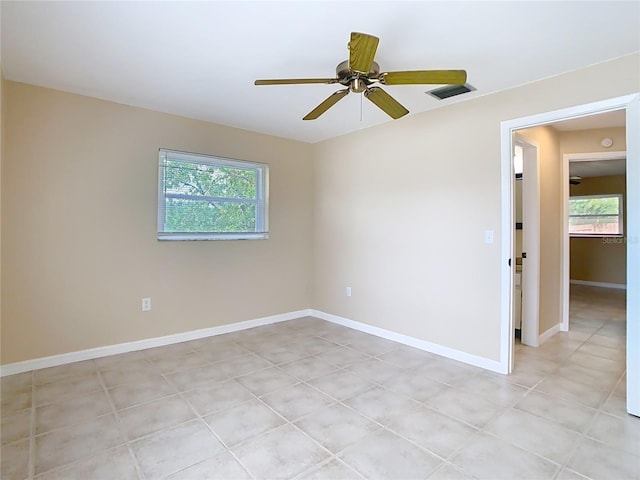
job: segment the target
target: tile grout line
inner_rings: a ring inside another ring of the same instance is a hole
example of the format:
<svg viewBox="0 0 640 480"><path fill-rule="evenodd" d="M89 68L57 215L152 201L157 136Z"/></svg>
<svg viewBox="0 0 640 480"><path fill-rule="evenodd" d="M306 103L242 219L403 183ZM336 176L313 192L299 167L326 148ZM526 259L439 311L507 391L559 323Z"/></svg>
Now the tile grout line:
<svg viewBox="0 0 640 480"><path fill-rule="evenodd" d="M450 419L454 420L472 428L474 431L461 445L445 457L412 440L390 427L383 424L359 411L347 404L340 402L342 405L358 414L371 421L378 424L383 429L388 431L410 443L422 450L438 458L442 462L434 469L434 473L442 464L451 463L451 459L465 446L468 444L483 430L466 422L451 416L432 407L424 404L418 400L412 399L424 408L427 408ZM456 468L462 470L461 466ZM391 390L387 390L393 393Z"/></svg>
<svg viewBox="0 0 640 480"><path fill-rule="evenodd" d="M550 461L554 463L560 464L560 471L564 468L568 468L568 464L576 450L580 441L585 435L583 431L574 430L547 418L541 417L533 413L522 410L516 410L523 414L534 418L538 418L544 421L551 423L555 426L570 433L576 434L576 437L569 453L568 453L564 462L558 462L552 459L536 453L534 452L530 452ZM485 432L499 438L503 438L490 432ZM519 446L514 443L510 442L517 447L523 449L525 448ZM504 439L502 440L509 441Z"/></svg>
<svg viewBox="0 0 640 480"><path fill-rule="evenodd" d="M555 477L564 466L553 460L526 449L483 429L497 418L513 407L533 389L533 387L526 387L519 385L514 385L527 391L521 397L503 407L488 400L487 401L500 409L480 427L476 426L456 417L450 415L424 402L394 391L390 389L383 384L358 376L369 382L373 383L372 387L361 392L357 392L354 396L360 394L377 387L381 388L387 391L404 397L414 401L421 406L453 420L473 428L474 432L457 448L448 455L444 457L413 441L400 433L359 411L343 402L351 397L341 400L335 398L323 391L311 386L322 393L335 399L338 403L359 415L377 424L381 428L390 432L418 447L422 450L442 460L440 464L434 469L434 472L444 464L449 464L466 473L460 466L455 465L452 461L462 449L472 442L479 434L484 433L488 434L521 450L551 463L556 466ZM443 384L453 388L457 388L455 385ZM340 451L342 451L353 444L350 444ZM371 432L364 436L370 435L375 432ZM474 395L478 395L473 392L468 392ZM357 375L356 373L346 370L351 373Z"/></svg>
<svg viewBox="0 0 640 480"><path fill-rule="evenodd" d="M333 455L339 459L338 455L345 450L364 438L382 430L386 430L419 448L419 449L428 453L434 456L442 462L433 470L435 471L442 463L447 462L445 458L407 438L401 434L359 411L344 402L352 397L366 392L382 385L374 384L371 387L355 393L351 396L341 400L311 385L307 385L337 401L332 405L340 405L373 423L377 424L378 428L377 429L367 433L362 437L348 444ZM310 412L310 413L296 420L298 421L314 413L315 412ZM350 468L355 470L355 466ZM350 465L343 461L346 465Z"/></svg>
<svg viewBox="0 0 640 480"><path fill-rule="evenodd" d="M443 467L447 466L455 470L459 473L468 477L472 480L478 480L478 479L466 471L461 467L449 461L446 461L441 464L431 473L427 479L428 480L432 478L437 474L439 470L443 469Z"/></svg>
<svg viewBox="0 0 640 480"><path fill-rule="evenodd" d="M31 401L30 424L29 449L28 476L29 480L33 480L35 475L36 449L36 440L35 436L36 430L36 385L35 370L31 370Z"/></svg>
<svg viewBox="0 0 640 480"><path fill-rule="evenodd" d="M99 389L88 392L83 392L79 394L80 396L89 395L103 391L110 406L111 412L104 413L90 419L86 419L78 423L73 423L66 425L59 426L45 432L46 434L67 428L71 426L80 424L112 415L114 416L118 424L120 424L120 420L112 404L106 385L101 377L99 368L94 364L94 373L97 375L100 385ZM61 465L41 473L47 473L61 471L70 466L79 464L83 461L83 457ZM120 445L107 448L89 455L90 458L100 454L100 452L113 450ZM45 407L55 402L40 404L39 407ZM133 461L137 470L137 460L134 456ZM125 442L121 445L125 445L128 447L125 433ZM144 479L144 477L140 475L140 479ZM138 476L141 474L137 471Z"/></svg>
<svg viewBox="0 0 640 480"><path fill-rule="evenodd" d="M402 396L434 411L442 415L471 427L477 430L477 427L465 421L440 410L422 401L400 392L396 392L384 384L372 379L366 378L359 374L347 368L360 362L356 362L343 366L333 365L346 372L357 376L368 383L371 383L371 386L355 393L351 396L341 400L321 390L305 381L309 386L333 399L337 402L370 420L379 423L375 420L365 415L344 402L353 396L364 393L376 387L381 388L389 392ZM397 368L403 368L378 357L385 354L380 354L369 358L379 360ZM438 380L427 377L432 381L449 388L458 388L456 385L444 383ZM405 369L405 370L412 371L425 365L419 366ZM380 424L385 429L384 425ZM522 387L526 389L527 387ZM468 392L474 394L473 392Z"/></svg>
<svg viewBox="0 0 640 480"><path fill-rule="evenodd" d="M192 405L179 389L166 377L164 373L160 374L168 384L176 391L178 396L184 401L192 412L200 422L202 422L205 426L220 443L224 447L225 451L232 455L233 457L239 464L249 475L253 480L259 480L252 473L240 460L231 449L204 419L204 417L200 415L196 408ZM198 464L202 462L197 463L186 467L170 474L169 475L179 472ZM216 454L201 461L203 462L221 455L221 453ZM190 419L185 422L180 423L186 423L194 419ZM222 381L234 380L231 378ZM254 394L247 389L252 395Z"/></svg>
<svg viewBox="0 0 640 480"><path fill-rule="evenodd" d="M362 480L367 480L360 472L350 465L345 462L336 454L332 454L322 461L308 468L297 474L289 480L301 480L310 473L316 471L329 464L333 461L335 461L345 466L349 470L353 472Z"/></svg>
<svg viewBox="0 0 640 480"><path fill-rule="evenodd" d="M579 432L565 460L556 473L553 478L555 479L559 476L563 469L569 468L569 464L577 451L581 442L585 437L586 433L590 427L591 423L597 414L597 409L583 404L579 402L573 402L590 408L596 411L590 420L587 426ZM603 326L601 326L592 332L582 341L559 363L558 367L549 372L546 372L545 379L558 373L561 368L571 363L570 360L596 333ZM556 395L553 393L546 393L550 396L568 402L568 399Z"/></svg>
<svg viewBox="0 0 640 480"><path fill-rule="evenodd" d="M626 417L621 417L614 413L609 412L603 409L606 404L611 398L615 396L615 392L619 385L624 382L624 378L627 372L626 373L626 368L619 376L618 380L612 388L610 392L603 402L597 412L606 414L622 419ZM630 415L626 411L626 407L625 410L626 415ZM625 404L626 406L626 401Z"/></svg>
<svg viewBox="0 0 640 480"><path fill-rule="evenodd" d="M252 392L251 393L264 405L285 421L285 423L262 433L252 438L257 438L284 426L285 425L289 425L304 436L311 440L316 445L329 454L327 458L292 477L292 480L308 472L329 461L335 457L335 454L293 423L295 422L289 420L264 401L263 401L261 397L274 393L281 389L276 389L276 390L264 394L259 397ZM305 385L305 382L294 376L291 376L291 377L299 381L286 387L282 387L282 389L287 388L298 385ZM248 439L236 445L238 446L252 439ZM296 421L305 416L302 416L295 420Z"/></svg>
<svg viewBox="0 0 640 480"><path fill-rule="evenodd" d="M130 445L130 441L127 433L122 426L121 419L113 401L112 400L105 382L102 376L102 372L96 364L96 370L98 378L105 394L108 402L119 428L125 439L125 444L133 463L139 478L142 480L147 479Z"/></svg>
<svg viewBox="0 0 640 480"><path fill-rule="evenodd" d="M292 478L296 478L317 468L321 465L327 463L333 459L338 459L337 455L332 452L304 431L295 425L294 422L289 420L260 398L272 394L282 389L300 385L305 385L310 387L317 391L319 390L305 383L306 382L295 376L287 374L283 371L287 375L291 376L296 382L285 387L271 391L259 396L252 391L240 384L261 404L266 407L283 420L285 423L269 429L259 434L244 440L235 445L234 448L237 447L254 439L265 435L278 429L286 425L289 425L310 440L317 446L328 453L328 457L321 462L313 465L307 469ZM230 447L225 444L218 436L213 429L197 412L186 399L185 400L199 417L222 443L238 462L254 479L258 480L240 460L235 454ZM265 369L261 369L238 376L229 378L228 380L236 380L239 378ZM336 401L328 406L340 401L324 392L319 392ZM314 412L309 412L309 413L298 418L294 421L297 421ZM331 364L338 369L336 370L346 370L340 366ZM277 368L282 371L276 363L271 367L266 368ZM315 357L315 355L311 355L309 357ZM321 374L318 378L322 376ZM223 411L228 409L223 409Z"/></svg>
<svg viewBox="0 0 640 480"><path fill-rule="evenodd" d="M288 361L279 363L275 363L254 350L250 350L251 353L267 361L272 364L271 366L262 368L238 375L233 377L229 377L226 381L236 381L240 378L271 368L275 368L295 380L295 382L280 388L258 395L239 382L238 383L242 386L262 405L270 410L284 421L285 423L272 428L253 437L254 438L264 435L281 427L288 424L309 438L315 443L328 452L330 456L329 458L333 457L333 453L320 444L314 439L294 425L294 422L297 421L314 412L310 412L292 421L289 420L277 411L262 399L262 397L273 394L285 388L288 388L299 385L306 385L317 391L319 391L306 383L306 381L294 375L285 372L280 366L286 364L291 363L308 358L312 358L323 361L316 356L337 347L344 347L345 345L338 344L319 335L312 335L312 338L319 338L334 344L334 346L324 351L312 354ZM327 363L336 369L335 371L313 377L318 378L340 370L347 371L344 367L335 364ZM319 392L335 401L332 403L339 402L332 397L324 392ZM251 440L251 437L238 443L236 447ZM229 407L212 413L210 414L213 415L233 407ZM310 468L314 468L323 463L327 460L324 460ZM204 419L194 409L195 413L204 421ZM231 448L227 446L228 450L231 451ZM185 399L190 406L192 405ZM211 428L207 423L207 427ZM223 442L222 442L225 446L227 445Z"/></svg>

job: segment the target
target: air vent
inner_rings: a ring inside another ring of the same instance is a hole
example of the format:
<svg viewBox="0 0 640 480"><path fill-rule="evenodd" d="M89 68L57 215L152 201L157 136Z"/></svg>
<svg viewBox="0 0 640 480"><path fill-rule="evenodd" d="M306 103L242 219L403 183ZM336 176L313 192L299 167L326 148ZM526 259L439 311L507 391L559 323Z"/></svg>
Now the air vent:
<svg viewBox="0 0 640 480"><path fill-rule="evenodd" d="M463 85L450 85L443 87L438 88L427 92L426 93L440 100L470 92L476 90L474 87L469 84L465 84Z"/></svg>

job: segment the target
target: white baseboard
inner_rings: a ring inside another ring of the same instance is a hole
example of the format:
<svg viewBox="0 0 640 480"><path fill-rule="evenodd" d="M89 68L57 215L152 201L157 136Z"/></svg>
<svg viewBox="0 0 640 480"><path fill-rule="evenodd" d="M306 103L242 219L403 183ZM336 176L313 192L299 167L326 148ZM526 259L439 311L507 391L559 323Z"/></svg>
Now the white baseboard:
<svg viewBox="0 0 640 480"><path fill-rule="evenodd" d="M562 324L557 324L552 327L540 335L539 334L538 342L538 346L541 346L543 344L552 337L561 331L562 327Z"/></svg>
<svg viewBox="0 0 640 480"><path fill-rule="evenodd" d="M311 310L307 309L230 324L191 331L159 337L89 349L13 363L0 366L0 377L66 364L151 348L233 332L294 319L311 315Z"/></svg>
<svg viewBox="0 0 640 480"><path fill-rule="evenodd" d="M417 339L413 337L352 320L313 309L309 311L311 316L344 326L380 337L416 348L448 358L495 372L506 374L503 365L499 362L433 343Z"/></svg>
<svg viewBox="0 0 640 480"><path fill-rule="evenodd" d="M172 344L229 333L265 325L311 316L393 341L458 361L492 371L505 374L504 369L500 362L481 357L437 344L417 339L413 337L312 309L307 309L230 324L191 331L170 335L67 353L8 364L0 366L0 377L71 363Z"/></svg>
<svg viewBox="0 0 640 480"><path fill-rule="evenodd" d="M601 282L597 282L571 279L570 282L571 284L589 286L616 289L621 289L626 290L626 284L620 284Z"/></svg>

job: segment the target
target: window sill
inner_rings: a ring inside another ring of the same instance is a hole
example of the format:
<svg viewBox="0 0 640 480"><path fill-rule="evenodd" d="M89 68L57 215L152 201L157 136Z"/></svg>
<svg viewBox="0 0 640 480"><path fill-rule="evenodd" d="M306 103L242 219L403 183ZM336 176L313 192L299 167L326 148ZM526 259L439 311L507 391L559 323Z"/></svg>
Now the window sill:
<svg viewBox="0 0 640 480"><path fill-rule="evenodd" d="M268 232L261 233L231 233L209 234L185 233L169 233L163 234L159 233L157 239L160 241L209 241L213 240L217 241L222 240L264 240L269 238Z"/></svg>
<svg viewBox="0 0 640 480"><path fill-rule="evenodd" d="M569 234L570 238L624 238L624 234Z"/></svg>

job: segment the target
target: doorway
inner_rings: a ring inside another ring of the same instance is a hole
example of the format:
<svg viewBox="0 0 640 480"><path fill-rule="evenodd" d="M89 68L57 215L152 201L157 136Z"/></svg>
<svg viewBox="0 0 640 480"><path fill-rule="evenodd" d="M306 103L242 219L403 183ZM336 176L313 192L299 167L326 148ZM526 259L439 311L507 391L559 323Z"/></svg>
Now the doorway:
<svg viewBox="0 0 640 480"><path fill-rule="evenodd" d="M563 175L562 180L564 189L563 194L563 218L569 218L569 199L571 195L572 184L580 185L583 176L591 179L592 173L582 174L583 170L587 172L598 172L598 175L626 175L626 151L617 150L608 152L600 152L567 154L563 155ZM562 293L563 297L562 325L561 330L568 331L569 327L570 281L577 279L572 276L570 267L571 253L570 245L571 241L568 223L563 222L563 267L562 277L563 281ZM619 285L610 284L606 287L614 287ZM625 266L615 265L620 269ZM626 280L622 282L615 282L626 284ZM626 216L626 207L623 212ZM622 187L615 190L625 189ZM622 227L624 228L624 221Z"/></svg>
<svg viewBox="0 0 640 480"><path fill-rule="evenodd" d="M504 263L502 268L501 343L501 365L504 373L510 373L513 368L514 351L513 296L515 268L511 264L511 260L514 256L514 202L512 146L512 135L517 130L544 125L554 122L576 118L617 110L626 110L627 170L627 238L627 309L627 412L640 417L640 162L640 138L637 134L640 129L640 94L635 94L594 103L502 122L501 127L502 189L502 255Z"/></svg>

